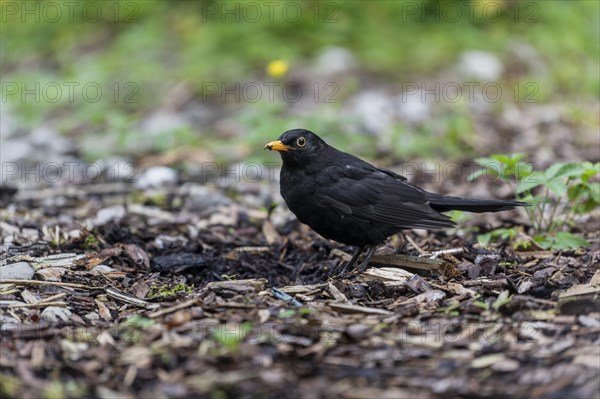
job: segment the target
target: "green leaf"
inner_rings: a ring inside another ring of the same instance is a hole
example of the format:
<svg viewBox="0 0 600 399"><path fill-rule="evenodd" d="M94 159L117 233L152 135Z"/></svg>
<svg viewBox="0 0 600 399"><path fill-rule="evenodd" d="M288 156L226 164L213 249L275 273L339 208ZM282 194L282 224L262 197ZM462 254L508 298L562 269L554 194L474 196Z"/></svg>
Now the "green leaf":
<svg viewBox="0 0 600 399"><path fill-rule="evenodd" d="M549 179L547 180L560 178L565 177L569 177L580 176L585 170L584 164L578 163L558 163L553 165L546 170L546 177Z"/></svg>
<svg viewBox="0 0 600 399"><path fill-rule="evenodd" d="M520 162L513 167L514 172L513 172L517 180L520 181L534 173L534 166L528 163Z"/></svg>
<svg viewBox="0 0 600 399"><path fill-rule="evenodd" d="M485 233L477 236L477 239L480 244L487 245L491 241L491 237L492 238L490 233Z"/></svg>
<svg viewBox="0 0 600 399"><path fill-rule="evenodd" d="M567 232L556 232L555 240L552 247L556 249L570 249L583 247L587 247L591 244L586 240Z"/></svg>
<svg viewBox="0 0 600 399"><path fill-rule="evenodd" d="M534 236L533 239L542 249L548 249L552 247L553 241L550 237L541 235L537 236Z"/></svg>
<svg viewBox="0 0 600 399"><path fill-rule="evenodd" d="M474 172L469 175L467 179L469 180L467 181L472 181L477 178L485 174L486 174L487 170L485 169L481 169L479 170Z"/></svg>
<svg viewBox="0 0 600 399"><path fill-rule="evenodd" d="M239 346L244 339L249 333L253 329L253 324L249 322L230 324L224 324L217 327L213 334L213 338L218 342L226 347L230 350L235 351Z"/></svg>
<svg viewBox="0 0 600 399"><path fill-rule="evenodd" d="M581 176L581 180L585 181L585 182L589 181L590 178L598 174L600 174L600 163L593 164L590 162L585 162L584 165L585 169L582 173Z"/></svg>
<svg viewBox="0 0 600 399"><path fill-rule="evenodd" d="M541 185L545 183L546 179L544 173L536 171L537 172L533 172L528 176L523 179L523 180L519 182L515 193L519 194L531 191L532 189Z"/></svg>
<svg viewBox="0 0 600 399"><path fill-rule="evenodd" d="M586 240L567 232L557 232L554 237L548 235L542 236L538 236L534 237L534 241L541 247L544 249L550 249L550 248L559 250L564 249L572 249L584 247L587 247L591 244Z"/></svg>
<svg viewBox="0 0 600 399"><path fill-rule="evenodd" d="M594 202L600 204L600 183L594 182L596 183L593 183L589 184L589 193Z"/></svg>
<svg viewBox="0 0 600 399"><path fill-rule="evenodd" d="M484 164L479 164L485 169L486 173L494 176L502 176L504 168L502 164L498 161L490 160L490 161Z"/></svg>
<svg viewBox="0 0 600 399"><path fill-rule="evenodd" d="M493 162L497 161L491 158L484 157L482 158L477 158L475 161L478 165L483 166L491 162Z"/></svg>
<svg viewBox="0 0 600 399"><path fill-rule="evenodd" d="M578 183L580 184L575 184L568 187L567 192L568 197L569 201L574 202L578 201L581 198L585 196L589 193L590 189L590 185L587 183Z"/></svg>
<svg viewBox="0 0 600 399"><path fill-rule="evenodd" d="M598 208L598 202L590 198L582 204L581 205L576 207L575 211L580 214L585 214L590 212Z"/></svg>
<svg viewBox="0 0 600 399"><path fill-rule="evenodd" d="M515 163L515 162L517 162L512 160L512 156L503 154L495 154L491 157L495 160L503 164L507 165L511 165Z"/></svg>
<svg viewBox="0 0 600 399"><path fill-rule="evenodd" d="M492 155L492 158L498 161L499 161L507 166L512 166L516 164L524 158L526 154L522 153L518 153L509 155L501 154L496 154Z"/></svg>
<svg viewBox="0 0 600 399"><path fill-rule="evenodd" d="M563 196L567 194L567 186L563 181L559 180L551 180L546 183L546 185L550 191L559 196Z"/></svg>
<svg viewBox="0 0 600 399"><path fill-rule="evenodd" d="M551 179L555 177L563 166L566 164L564 163L557 163L552 165L545 171L545 175L547 179Z"/></svg>

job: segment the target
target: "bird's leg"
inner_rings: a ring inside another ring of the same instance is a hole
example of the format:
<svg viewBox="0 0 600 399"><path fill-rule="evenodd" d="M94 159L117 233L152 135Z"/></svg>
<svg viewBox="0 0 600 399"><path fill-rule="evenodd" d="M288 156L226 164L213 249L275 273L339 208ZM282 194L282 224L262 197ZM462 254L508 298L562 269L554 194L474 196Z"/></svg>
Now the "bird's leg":
<svg viewBox="0 0 600 399"><path fill-rule="evenodd" d="M358 269L359 272L364 272L367 267L369 263L377 248L377 246L376 245L369 247L369 248L365 257L365 258L361 264Z"/></svg>
<svg viewBox="0 0 600 399"><path fill-rule="evenodd" d="M357 261L362 252L365 250L366 246L360 246L354 254L350 261L346 264L340 273L341 274L345 273L348 268L352 269L352 268Z"/></svg>

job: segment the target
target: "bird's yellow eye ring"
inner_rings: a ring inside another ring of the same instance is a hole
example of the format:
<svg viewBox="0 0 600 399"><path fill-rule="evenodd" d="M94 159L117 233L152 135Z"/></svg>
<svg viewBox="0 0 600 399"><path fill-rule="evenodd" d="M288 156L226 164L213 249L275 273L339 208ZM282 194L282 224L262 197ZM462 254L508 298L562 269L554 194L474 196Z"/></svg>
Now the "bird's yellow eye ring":
<svg viewBox="0 0 600 399"><path fill-rule="evenodd" d="M296 143L298 146L299 147L304 147L306 144L306 139L303 137L299 137L301 138L298 138Z"/></svg>

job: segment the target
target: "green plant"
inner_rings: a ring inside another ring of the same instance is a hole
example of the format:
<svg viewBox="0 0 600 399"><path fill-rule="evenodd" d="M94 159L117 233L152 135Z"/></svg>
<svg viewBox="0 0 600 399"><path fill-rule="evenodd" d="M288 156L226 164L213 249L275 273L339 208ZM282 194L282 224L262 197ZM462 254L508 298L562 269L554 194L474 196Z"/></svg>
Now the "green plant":
<svg viewBox="0 0 600 399"><path fill-rule="evenodd" d="M154 320L138 314L134 314L118 325L118 333L121 339L126 342L130 342L134 343L141 342L144 335L143 331L151 328L156 324Z"/></svg>
<svg viewBox="0 0 600 399"><path fill-rule="evenodd" d="M469 176L470 180L483 176L499 179L513 185L518 198L532 206L524 208L536 234L533 239L541 248L565 249L589 246L588 242L582 238L560 229L575 226L580 216L588 214L600 205L600 183L594 180L600 173L600 163L582 162L557 163L542 171L536 171L532 164L524 162L525 154L502 155L496 154L486 158L481 158L476 161L482 168ZM512 240L517 235L515 229L499 229L479 236L480 240L485 243L496 237Z"/></svg>
<svg viewBox="0 0 600 399"><path fill-rule="evenodd" d="M503 306L509 303L510 302L512 297L509 295L509 291L505 290L499 294L497 298L491 305L491 306L494 310L498 310Z"/></svg>
<svg viewBox="0 0 600 399"><path fill-rule="evenodd" d="M241 343L253 328L253 324L249 322L245 322L241 324L224 324L217 327L213 334L214 339L230 351L235 352Z"/></svg>
<svg viewBox="0 0 600 399"><path fill-rule="evenodd" d="M188 285L182 282L175 285L167 284L151 286L148 294L146 299L164 299L179 296L187 295L192 293L195 285Z"/></svg>

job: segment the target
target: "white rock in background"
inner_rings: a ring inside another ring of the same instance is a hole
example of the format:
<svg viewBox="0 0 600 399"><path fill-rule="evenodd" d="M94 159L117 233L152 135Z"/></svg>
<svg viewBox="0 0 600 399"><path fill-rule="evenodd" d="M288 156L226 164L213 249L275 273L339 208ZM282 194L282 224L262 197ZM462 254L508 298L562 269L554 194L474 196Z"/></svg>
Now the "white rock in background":
<svg viewBox="0 0 600 399"><path fill-rule="evenodd" d="M316 72L323 75L333 75L349 71L355 68L357 65L356 59L350 50L340 47L325 47L316 59L315 68Z"/></svg>
<svg viewBox="0 0 600 399"><path fill-rule="evenodd" d="M18 130L17 123L15 119L11 113L11 108L8 103L3 101L2 105L0 108L0 136L5 139L13 136L17 134Z"/></svg>
<svg viewBox="0 0 600 399"><path fill-rule="evenodd" d="M56 129L46 126L40 126L31 131L30 137L31 143L40 150L48 151L55 154L67 154L75 152L75 147L72 141L61 135Z"/></svg>
<svg viewBox="0 0 600 399"><path fill-rule="evenodd" d="M5 165L12 162L25 161L29 159L34 151L34 148L30 141L26 138L15 138L6 140L2 139L0 141L0 158ZM16 175L18 179L20 175L18 172ZM22 167L22 165L18 165L16 166ZM10 175L6 177L12 177Z"/></svg>
<svg viewBox="0 0 600 399"><path fill-rule="evenodd" d="M97 161L92 164L86 164L85 166L92 169L91 173L84 174L83 178L87 180L94 179L101 177L104 180L111 183L118 182L136 182L139 177L139 171L138 167L134 162L127 158L118 156L111 156ZM96 171L101 171L101 176L97 176L98 172Z"/></svg>
<svg viewBox="0 0 600 399"><path fill-rule="evenodd" d="M163 166L155 166L147 169L143 172L136 184L139 188L157 188L162 186L166 186L173 185L177 184L178 180L177 172L173 169L169 167Z"/></svg>
<svg viewBox="0 0 600 399"><path fill-rule="evenodd" d="M189 126L185 120L180 114L164 110L160 110L151 114L141 122L140 129L142 132L151 136L156 136L164 133L168 133Z"/></svg>
<svg viewBox="0 0 600 399"><path fill-rule="evenodd" d="M4 266L0 266L0 279L9 279L28 280L32 278L35 274L35 270L29 263L25 262L18 262L16 263L8 264Z"/></svg>
<svg viewBox="0 0 600 399"><path fill-rule="evenodd" d="M428 98L433 96L423 96L419 89L416 93L404 93L396 97L395 101L397 112L399 119L411 123L420 123L425 121L430 117L431 107L427 100Z"/></svg>
<svg viewBox="0 0 600 399"><path fill-rule="evenodd" d="M211 187L194 184L187 184L181 187L180 194L186 197L184 205L184 208L189 211L205 211L220 206L228 206L232 204L232 201L220 191Z"/></svg>
<svg viewBox="0 0 600 399"><path fill-rule="evenodd" d="M502 63L496 55L488 52L471 50L461 53L457 68L460 74L467 78L472 78L483 81L494 81L500 78L504 70Z"/></svg>
<svg viewBox="0 0 600 399"><path fill-rule="evenodd" d="M349 101L350 105L348 111L349 117L355 117L359 118L359 122L372 134L378 134L390 128L394 122L395 118L393 102L386 93L380 90L370 90L359 94Z"/></svg>

